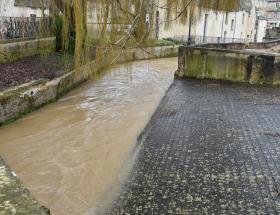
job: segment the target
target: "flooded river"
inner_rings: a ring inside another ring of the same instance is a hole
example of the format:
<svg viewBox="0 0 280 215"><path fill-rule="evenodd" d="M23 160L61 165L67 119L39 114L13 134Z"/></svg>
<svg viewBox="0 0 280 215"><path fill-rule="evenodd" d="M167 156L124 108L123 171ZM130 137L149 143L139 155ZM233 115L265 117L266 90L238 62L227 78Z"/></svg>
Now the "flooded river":
<svg viewBox="0 0 280 215"><path fill-rule="evenodd" d="M160 101L173 80L174 73L177 67L177 58L171 58L148 61L142 61L115 66L101 78L87 83L67 95L55 103L49 105L19 120L13 124L0 129L0 151L1 155L16 173L25 185L39 201L43 205L49 208L54 215L85 214L95 214L101 208L109 206L111 201L118 193L119 185L125 178L126 173L133 163L132 151L135 147L138 136L145 127Z"/></svg>

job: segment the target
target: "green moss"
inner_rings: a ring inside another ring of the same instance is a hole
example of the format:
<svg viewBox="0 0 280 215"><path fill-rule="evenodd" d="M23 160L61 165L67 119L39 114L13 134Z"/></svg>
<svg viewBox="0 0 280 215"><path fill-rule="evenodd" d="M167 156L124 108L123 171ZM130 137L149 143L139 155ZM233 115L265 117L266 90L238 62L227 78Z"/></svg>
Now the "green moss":
<svg viewBox="0 0 280 215"><path fill-rule="evenodd" d="M155 46L170 46L175 45L177 44L173 41L161 39L162 40L156 40L155 42Z"/></svg>
<svg viewBox="0 0 280 215"><path fill-rule="evenodd" d="M50 104L58 100L56 99L52 99L47 102L39 106L35 107L30 107L26 108L23 112L19 113L14 117L11 119L7 120L2 123L0 123L0 127L2 126L6 126L13 123L17 120L33 112L34 111L35 111L46 105Z"/></svg>

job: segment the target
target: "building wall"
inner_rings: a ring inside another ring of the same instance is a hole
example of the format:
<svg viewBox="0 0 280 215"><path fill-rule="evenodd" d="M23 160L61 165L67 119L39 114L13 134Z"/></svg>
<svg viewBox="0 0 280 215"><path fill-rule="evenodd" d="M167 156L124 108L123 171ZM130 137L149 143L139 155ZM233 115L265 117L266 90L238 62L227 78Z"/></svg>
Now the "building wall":
<svg viewBox="0 0 280 215"><path fill-rule="evenodd" d="M87 17L88 34L93 37L95 38L101 35L101 31L103 27L105 22L104 17L104 15L106 12L105 6L101 3L96 1L97 0L89 0L87 4L88 4ZM126 32L127 32L131 25L131 23L125 20L122 20L121 17L117 17L114 21L109 11L107 22L107 27L106 31L109 32L114 28L117 33L117 34L122 35ZM117 8L119 7L116 7L115 12L117 15L121 15L124 13ZM133 5L131 5L131 11L135 10L134 9Z"/></svg>
<svg viewBox="0 0 280 215"><path fill-rule="evenodd" d="M233 38L254 41L257 31L255 28L257 19L257 12L256 7L260 8L266 6L266 0L253 0L253 7L249 9L240 9L240 11L234 12L228 12L211 10L207 11L201 11L196 20L192 25L191 32L191 36L196 36L203 37L204 35L205 18L207 13L207 25L205 33L205 36L212 37L229 38ZM180 21L172 22L172 27L168 28L165 28L165 16L166 11L162 9L159 10L160 15L159 38L172 38L181 35L185 35L185 38L187 38L189 33L189 20L186 21L185 24L180 23ZM257 38L261 41L263 41L258 38L262 37L263 31L262 31ZM162 2L164 5L164 0Z"/></svg>
<svg viewBox="0 0 280 215"><path fill-rule="evenodd" d="M191 35L196 36L204 36L204 32L205 18L208 13L207 22L207 27L205 32L205 36L213 37L240 38L244 39L246 38L253 39L254 37L255 17L249 15L249 13L244 11L234 12L229 13L221 12L217 12L212 10L210 11L204 11L196 21L192 24ZM162 13L160 24L159 38L166 38L170 37L171 38L176 35L188 35L189 26L189 22L187 20L186 24L182 24L178 21L172 23L172 27L168 28L165 28L164 24L164 13ZM228 18L226 23L226 17Z"/></svg>
<svg viewBox="0 0 280 215"><path fill-rule="evenodd" d="M15 0L0 0L0 16L3 17L30 17L30 15L35 15L38 17L42 17L42 10L39 8L33 8L24 6L15 6ZM48 14L48 10L46 10L45 13Z"/></svg>
<svg viewBox="0 0 280 215"><path fill-rule="evenodd" d="M280 27L280 0L268 0L267 4L266 15L265 15L268 19L268 28L279 27Z"/></svg>
<svg viewBox="0 0 280 215"><path fill-rule="evenodd" d="M159 38L173 38L173 36L178 35L188 35L189 28L188 26L190 25L186 24L183 24L179 21L178 20L173 22L172 23L170 26L167 26L167 24L163 22L165 20L164 15L165 14L160 12L159 27Z"/></svg>
<svg viewBox="0 0 280 215"><path fill-rule="evenodd" d="M259 21L258 19L258 25L257 30L256 41L258 42L262 42L264 37L266 36L267 20L260 19Z"/></svg>

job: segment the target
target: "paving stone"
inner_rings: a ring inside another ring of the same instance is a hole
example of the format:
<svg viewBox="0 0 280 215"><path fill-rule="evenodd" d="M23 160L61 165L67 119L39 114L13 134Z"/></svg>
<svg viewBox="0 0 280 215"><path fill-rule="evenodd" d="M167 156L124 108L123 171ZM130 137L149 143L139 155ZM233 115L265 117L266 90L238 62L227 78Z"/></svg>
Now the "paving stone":
<svg viewBox="0 0 280 215"><path fill-rule="evenodd" d="M185 80L177 79L161 103L143 134L138 146L140 150L137 160L119 197L108 214L280 214L280 88L256 87L247 85L215 82L211 81Z"/></svg>

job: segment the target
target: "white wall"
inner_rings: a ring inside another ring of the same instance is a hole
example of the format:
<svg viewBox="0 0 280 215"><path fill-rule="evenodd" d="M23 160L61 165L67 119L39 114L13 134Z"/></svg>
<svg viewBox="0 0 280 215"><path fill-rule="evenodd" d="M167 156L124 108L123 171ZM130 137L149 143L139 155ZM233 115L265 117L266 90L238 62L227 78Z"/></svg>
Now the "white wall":
<svg viewBox="0 0 280 215"><path fill-rule="evenodd" d="M255 42L262 42L264 37L266 36L266 30L267 24L267 20L259 20L258 23L257 35L256 39L257 41Z"/></svg>
<svg viewBox="0 0 280 215"><path fill-rule="evenodd" d="M24 7L14 6L14 0L0 0L0 16L5 17L30 17L31 14L35 14L38 17L42 17L42 10L38 8ZM46 10L45 13L48 14L48 10Z"/></svg>
<svg viewBox="0 0 280 215"><path fill-rule="evenodd" d="M218 12L211 10L209 11L203 11L199 17L197 18L196 22L192 24L192 28L191 33L192 36L203 36L204 32L205 14L208 14L208 19L206 32L206 36L213 37L224 37L225 33L227 38L235 38L246 39L248 34L250 39L254 39L255 16L249 16L249 13L244 11L232 12L228 13L228 20L226 24L226 12ZM160 30L159 37L162 38L168 38L168 37L172 38L176 35L188 35L189 26L189 22L187 19L186 24L182 24L178 21L172 22L171 27L166 29L164 24L165 16L165 11L160 10ZM244 13L244 22L242 22ZM232 24L232 19L233 20L233 27Z"/></svg>
<svg viewBox="0 0 280 215"><path fill-rule="evenodd" d="M266 0L252 0L252 4L254 5L250 11L228 12L228 20L226 24L226 12L222 11L208 10L210 11L201 11L200 15L197 19L195 23L192 24L191 36L203 36L204 30L205 18L205 14L208 14L208 18L206 36L215 37L224 37L226 31L226 38L248 39L252 41L255 39L256 31L255 27L257 19L257 15L256 6L259 10L258 13L263 15L262 10L266 6L267 2ZM189 20L186 21L186 24L182 24L178 21L172 22L171 27L166 29L164 23L166 10L160 9L160 27L159 38L172 38L177 35L184 35L187 39L189 32ZM264 33L262 28L258 36L262 38L263 32ZM164 5L164 0L162 0L160 5ZM263 21L261 24L263 28ZM233 27L232 24L232 19L233 20Z"/></svg>
<svg viewBox="0 0 280 215"><path fill-rule="evenodd" d="M165 27L165 23L163 22L165 19L161 17L161 15L162 13L160 13L160 19L159 24L160 22L159 29L159 38L173 38L174 35L188 35L189 28L188 26L190 25L186 24L183 24L178 21L172 22L172 24L167 28Z"/></svg>
<svg viewBox="0 0 280 215"><path fill-rule="evenodd" d="M279 27L280 25L280 11L279 13L280 5L280 0L279 1L275 0L267 3L266 14L265 16L268 18L268 26L266 27L270 28L275 27Z"/></svg>

